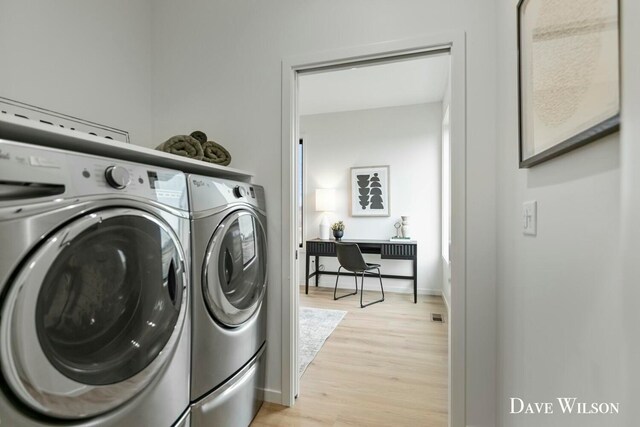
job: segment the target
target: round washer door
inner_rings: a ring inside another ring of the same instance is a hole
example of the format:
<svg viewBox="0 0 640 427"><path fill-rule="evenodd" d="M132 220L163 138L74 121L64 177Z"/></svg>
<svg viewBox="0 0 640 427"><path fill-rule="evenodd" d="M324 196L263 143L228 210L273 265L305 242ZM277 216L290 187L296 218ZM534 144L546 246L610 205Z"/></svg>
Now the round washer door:
<svg viewBox="0 0 640 427"><path fill-rule="evenodd" d="M203 270L202 290L209 310L216 320L228 327L238 327L260 309L266 287L267 279L266 236L262 222L252 210L241 209L233 212L224 218L214 233L207 248Z"/></svg>
<svg viewBox="0 0 640 427"><path fill-rule="evenodd" d="M92 213L73 221L49 237L31 256L17 274L3 304L0 328L0 365L10 387L22 402L44 415L66 419L85 418L109 411L135 396L157 375L175 348L185 319L187 286L183 253L176 235L164 221L139 209L114 208Z"/></svg>

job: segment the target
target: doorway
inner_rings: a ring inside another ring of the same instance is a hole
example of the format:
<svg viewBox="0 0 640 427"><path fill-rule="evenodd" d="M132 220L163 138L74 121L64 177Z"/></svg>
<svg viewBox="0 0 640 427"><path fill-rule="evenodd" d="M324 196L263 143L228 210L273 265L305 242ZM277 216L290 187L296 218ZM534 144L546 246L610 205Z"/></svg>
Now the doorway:
<svg viewBox="0 0 640 427"><path fill-rule="evenodd" d="M464 220L465 156L464 37L458 33L410 41L384 43L336 52L326 53L288 60L283 65L283 260L283 276L289 280L283 287L283 387L282 404L293 406L298 386L298 370L297 355L299 294L298 289L298 269L296 259L301 242L298 225L304 222L299 221L296 177L300 175L297 149L301 138L299 114L299 89L300 77L307 73L315 73L409 60L430 55L448 53L451 57L451 94L449 107L451 120L451 234L450 257L452 287L448 327L449 331L449 407L450 425L459 425L464 419L464 296L465 292L464 259L465 247Z"/></svg>

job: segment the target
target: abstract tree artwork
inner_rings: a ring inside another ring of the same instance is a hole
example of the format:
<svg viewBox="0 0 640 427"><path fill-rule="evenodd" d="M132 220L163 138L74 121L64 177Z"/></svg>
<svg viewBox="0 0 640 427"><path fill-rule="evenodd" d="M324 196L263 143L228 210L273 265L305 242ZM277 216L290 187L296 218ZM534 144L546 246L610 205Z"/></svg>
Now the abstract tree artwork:
<svg viewBox="0 0 640 427"><path fill-rule="evenodd" d="M351 192L352 196L351 207L351 212L352 216L390 216L389 201L389 166L373 166L371 167L359 167L351 168Z"/></svg>

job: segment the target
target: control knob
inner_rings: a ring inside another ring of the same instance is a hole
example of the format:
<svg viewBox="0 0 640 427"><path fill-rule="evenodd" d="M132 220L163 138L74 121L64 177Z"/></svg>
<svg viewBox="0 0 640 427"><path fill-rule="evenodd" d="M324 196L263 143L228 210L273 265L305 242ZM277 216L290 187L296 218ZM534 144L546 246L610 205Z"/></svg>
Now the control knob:
<svg viewBox="0 0 640 427"><path fill-rule="evenodd" d="M238 186L236 186L233 191L234 194L236 198L241 198L245 196L246 195L246 191L244 187Z"/></svg>
<svg viewBox="0 0 640 427"><path fill-rule="evenodd" d="M105 171L105 177L108 184L112 187L116 189L123 189L129 185L131 181L130 175L128 171L124 168L119 166L109 166Z"/></svg>

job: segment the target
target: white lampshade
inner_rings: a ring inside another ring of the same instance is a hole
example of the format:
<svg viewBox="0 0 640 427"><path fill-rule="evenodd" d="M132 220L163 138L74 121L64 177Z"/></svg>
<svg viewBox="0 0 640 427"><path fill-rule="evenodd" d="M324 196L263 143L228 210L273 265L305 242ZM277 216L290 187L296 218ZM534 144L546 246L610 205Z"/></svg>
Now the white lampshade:
<svg viewBox="0 0 640 427"><path fill-rule="evenodd" d="M316 189L316 211L323 212L330 212L335 210L335 189Z"/></svg>

